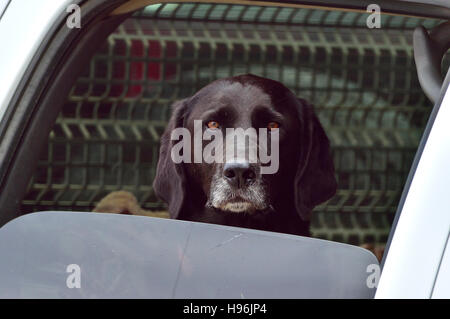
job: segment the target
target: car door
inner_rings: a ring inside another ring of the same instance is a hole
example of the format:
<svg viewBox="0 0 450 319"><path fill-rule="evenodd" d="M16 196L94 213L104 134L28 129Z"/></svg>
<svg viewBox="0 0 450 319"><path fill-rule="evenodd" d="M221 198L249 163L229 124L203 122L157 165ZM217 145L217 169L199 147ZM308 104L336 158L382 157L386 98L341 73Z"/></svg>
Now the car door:
<svg viewBox="0 0 450 319"><path fill-rule="evenodd" d="M400 202L389 245L376 297L381 298L446 298L450 296L447 286L444 282L448 275L448 242L450 231L450 216L447 206L450 172L448 165L450 159L449 134L448 125L450 117L450 92L449 87L450 69L443 82L441 78L441 59L450 44L450 25L446 23L429 36L427 32L419 28L416 30L415 37L416 64L418 65L418 75L423 87L435 105L422 139ZM436 32L440 30L440 36L436 38ZM433 42L427 42L434 36ZM442 45L441 50L437 45Z"/></svg>

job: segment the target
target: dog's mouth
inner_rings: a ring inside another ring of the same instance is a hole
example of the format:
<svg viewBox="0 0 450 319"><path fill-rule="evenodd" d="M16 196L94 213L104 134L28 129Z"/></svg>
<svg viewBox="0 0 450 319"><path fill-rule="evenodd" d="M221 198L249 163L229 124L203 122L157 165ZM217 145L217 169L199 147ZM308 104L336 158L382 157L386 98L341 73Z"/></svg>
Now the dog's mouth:
<svg viewBox="0 0 450 319"><path fill-rule="evenodd" d="M256 211L257 209L254 204L249 201L244 199L241 197L237 197L221 203L216 207L215 208L228 212L237 213L252 213Z"/></svg>
<svg viewBox="0 0 450 319"><path fill-rule="evenodd" d="M220 200L214 199L207 202L207 206L225 212L229 213L244 214L255 214L259 212L266 212L270 207L265 204L265 202L259 201L253 201L242 196L237 195L235 196L231 196L227 198L223 198Z"/></svg>

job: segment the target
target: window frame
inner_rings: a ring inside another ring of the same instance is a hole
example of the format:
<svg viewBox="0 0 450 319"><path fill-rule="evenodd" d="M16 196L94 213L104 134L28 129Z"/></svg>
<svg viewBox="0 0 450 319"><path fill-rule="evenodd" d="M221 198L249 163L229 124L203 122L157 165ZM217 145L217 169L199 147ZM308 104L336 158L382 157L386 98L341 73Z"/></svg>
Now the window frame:
<svg viewBox="0 0 450 319"><path fill-rule="evenodd" d="M66 96L77 76L81 71L78 65L87 63L104 39L122 22L132 14L110 15L111 12L126 0L90 0L74 2L80 6L82 27L70 29L65 24L68 13L62 12L47 33L44 39L32 58L3 114L0 123L0 206L2 210L0 217L0 226L20 215L18 209L28 183L37 164L41 150L55 121Z"/></svg>

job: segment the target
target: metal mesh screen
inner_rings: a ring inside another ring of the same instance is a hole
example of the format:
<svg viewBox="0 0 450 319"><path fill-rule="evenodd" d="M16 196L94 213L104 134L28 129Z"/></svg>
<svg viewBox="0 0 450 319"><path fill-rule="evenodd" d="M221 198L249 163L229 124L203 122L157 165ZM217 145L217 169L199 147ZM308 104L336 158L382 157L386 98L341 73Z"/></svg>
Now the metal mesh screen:
<svg viewBox="0 0 450 319"><path fill-rule="evenodd" d="M313 236L355 244L386 241L397 204L431 108L429 101L423 95L416 76L412 48L412 29L421 24L430 29L440 21L395 16L382 17L380 29L367 29L366 23L367 14L321 10L214 4L165 4L146 7L122 24L107 40L74 85L51 133L48 142L22 204L23 213L46 209L71 210L91 210L102 197L115 190L123 189L133 192L145 209L164 210L166 205L156 199L151 186L156 167L160 138L170 115L169 105L174 101L190 95L214 79L245 73L251 73L281 81L298 95L311 101L331 141L339 188L335 197L314 210L312 225Z"/></svg>

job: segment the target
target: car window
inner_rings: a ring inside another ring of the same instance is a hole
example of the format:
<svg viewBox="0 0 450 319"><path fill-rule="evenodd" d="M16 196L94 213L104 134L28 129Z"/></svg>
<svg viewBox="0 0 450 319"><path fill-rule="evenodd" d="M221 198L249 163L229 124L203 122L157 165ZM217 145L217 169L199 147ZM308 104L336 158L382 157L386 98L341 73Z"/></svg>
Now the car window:
<svg viewBox="0 0 450 319"><path fill-rule="evenodd" d="M396 16L381 16L380 28L370 28L367 23L368 13L331 11L315 9L213 4L168 3L148 6L136 12L111 34L73 85L46 145L21 207L21 213L46 210L90 211L108 194L117 190L127 190L135 196L145 215L167 216L167 205L155 195L152 185L156 172L161 137L170 117L172 103L191 95L215 79L248 73L280 81L299 97L310 101L330 141L338 188L335 196L314 208L311 225L312 236L356 245L371 243L383 245L387 240L398 202L432 106L420 88L415 69L412 45L412 31L421 24L428 29L440 24L441 20Z"/></svg>
<svg viewBox="0 0 450 319"><path fill-rule="evenodd" d="M3 13L7 6L9 2L9 0L4 0L0 1L0 18L2 17Z"/></svg>

